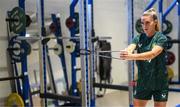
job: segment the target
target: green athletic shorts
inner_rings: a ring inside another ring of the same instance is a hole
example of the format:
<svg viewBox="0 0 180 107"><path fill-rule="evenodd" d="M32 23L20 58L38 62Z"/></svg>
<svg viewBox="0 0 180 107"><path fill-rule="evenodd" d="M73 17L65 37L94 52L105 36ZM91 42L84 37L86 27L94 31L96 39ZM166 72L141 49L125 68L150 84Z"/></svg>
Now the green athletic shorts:
<svg viewBox="0 0 180 107"><path fill-rule="evenodd" d="M153 96L154 101L167 101L168 99L168 89L160 90L151 90L143 89L145 90L140 89L142 90L135 89L134 94L134 98L142 100L151 100L152 96Z"/></svg>

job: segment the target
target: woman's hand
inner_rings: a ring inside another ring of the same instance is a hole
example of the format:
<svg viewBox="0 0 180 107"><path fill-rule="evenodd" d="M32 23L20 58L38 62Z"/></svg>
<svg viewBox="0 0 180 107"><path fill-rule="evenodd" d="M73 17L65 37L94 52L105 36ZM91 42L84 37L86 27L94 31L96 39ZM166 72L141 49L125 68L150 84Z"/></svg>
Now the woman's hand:
<svg viewBox="0 0 180 107"><path fill-rule="evenodd" d="M120 59L124 60L128 57L128 53L129 54L127 50L120 50Z"/></svg>
<svg viewBox="0 0 180 107"><path fill-rule="evenodd" d="M128 47L123 50L120 50L120 59L125 60L132 60L132 58L133 54L132 54L136 47L136 44L130 44Z"/></svg>

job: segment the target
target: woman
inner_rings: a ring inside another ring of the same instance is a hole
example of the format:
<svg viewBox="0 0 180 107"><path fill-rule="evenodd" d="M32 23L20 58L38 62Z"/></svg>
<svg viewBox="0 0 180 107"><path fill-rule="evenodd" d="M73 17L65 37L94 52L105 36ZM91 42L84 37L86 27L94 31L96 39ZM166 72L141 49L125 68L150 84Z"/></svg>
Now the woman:
<svg viewBox="0 0 180 107"><path fill-rule="evenodd" d="M159 30L159 22L158 20L156 11L154 9L150 9L146 11L145 11L141 17L141 22L144 33L141 34L135 37L130 45L124 50L120 52L120 58L126 60L136 60L137 65L138 69L138 76L137 85L134 92L134 107L145 107L149 99L150 101L153 96L154 102L154 106L157 107L165 107L168 97L168 81L166 68L165 61L165 43L167 40L166 36L163 35ZM133 53L134 50L137 50L137 53Z"/></svg>

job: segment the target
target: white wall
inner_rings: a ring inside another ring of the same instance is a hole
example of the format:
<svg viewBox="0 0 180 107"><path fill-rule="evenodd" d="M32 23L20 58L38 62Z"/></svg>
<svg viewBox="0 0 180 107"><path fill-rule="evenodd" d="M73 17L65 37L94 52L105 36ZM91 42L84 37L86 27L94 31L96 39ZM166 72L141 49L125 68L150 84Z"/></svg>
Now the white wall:
<svg viewBox="0 0 180 107"><path fill-rule="evenodd" d="M128 43L127 38L128 38L127 27L128 23L127 18L127 4L126 0L95 0L94 3L94 20L95 32L97 36L108 36L112 37L112 40L108 40L111 42L112 47L112 51L118 51L123 49L126 47ZM112 71L113 84L115 84L119 85L125 82L127 82L127 61L118 60L116 59L112 59ZM115 57L119 58L119 53L112 53L112 56Z"/></svg>

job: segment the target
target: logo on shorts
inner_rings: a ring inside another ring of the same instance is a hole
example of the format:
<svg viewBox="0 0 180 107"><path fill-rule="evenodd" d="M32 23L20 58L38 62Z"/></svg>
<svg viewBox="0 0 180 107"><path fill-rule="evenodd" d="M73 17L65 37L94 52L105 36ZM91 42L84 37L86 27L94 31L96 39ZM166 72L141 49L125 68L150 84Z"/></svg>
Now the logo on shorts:
<svg viewBox="0 0 180 107"><path fill-rule="evenodd" d="M161 95L163 99L164 98L166 97L166 94L163 94Z"/></svg>
<svg viewBox="0 0 180 107"><path fill-rule="evenodd" d="M136 95L136 89L134 92L134 95Z"/></svg>
<svg viewBox="0 0 180 107"><path fill-rule="evenodd" d="M141 44L138 44L139 49L142 45L142 42Z"/></svg>
<svg viewBox="0 0 180 107"><path fill-rule="evenodd" d="M146 61L150 62L148 63L151 63L151 59Z"/></svg>

